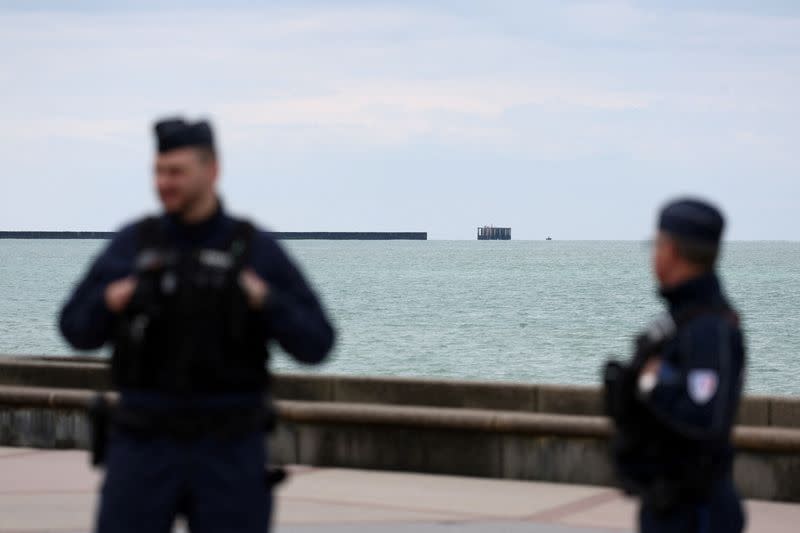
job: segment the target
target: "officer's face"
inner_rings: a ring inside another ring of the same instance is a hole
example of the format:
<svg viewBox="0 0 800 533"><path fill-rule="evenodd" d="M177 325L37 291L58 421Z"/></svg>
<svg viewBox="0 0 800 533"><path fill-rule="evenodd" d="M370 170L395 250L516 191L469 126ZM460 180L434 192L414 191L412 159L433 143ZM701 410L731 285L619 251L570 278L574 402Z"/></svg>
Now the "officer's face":
<svg viewBox="0 0 800 533"><path fill-rule="evenodd" d="M217 171L216 162L209 158L203 156L198 150L191 148L181 148L157 155L155 163L155 178L158 195L165 210L170 213L185 213L198 203L203 201L208 195L213 195Z"/></svg>
<svg viewBox="0 0 800 533"><path fill-rule="evenodd" d="M673 240L665 233L659 232L655 239L653 250L653 256L652 260L654 273L661 286L666 285L670 278L670 273L677 257L677 251Z"/></svg>

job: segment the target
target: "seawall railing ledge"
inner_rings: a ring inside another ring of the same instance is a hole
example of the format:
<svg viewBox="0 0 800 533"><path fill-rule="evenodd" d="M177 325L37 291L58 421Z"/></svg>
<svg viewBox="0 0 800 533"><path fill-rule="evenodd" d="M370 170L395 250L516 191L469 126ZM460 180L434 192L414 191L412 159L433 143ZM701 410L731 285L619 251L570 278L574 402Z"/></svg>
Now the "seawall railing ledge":
<svg viewBox="0 0 800 533"><path fill-rule="evenodd" d="M376 404L387 405L413 405L591 416L603 416L603 404L599 387L421 378L278 373L273 376L271 393L277 398L287 400ZM12 385L101 390L110 388L110 376L106 360L95 358L12 356L0 356L0 384ZM742 400L737 420L739 425L800 428L800 397L749 395Z"/></svg>
<svg viewBox="0 0 800 533"><path fill-rule="evenodd" d="M602 439L609 439L613 427L606 417L539 413L530 413L475 409L387 405L356 403L278 400L273 402L280 419L286 422L306 424L338 425L387 426L411 428L431 428L439 430L472 431L491 433L507 433ZM96 392L83 390L6 386L0 385L0 407L52 408L86 410ZM736 426L734 433L734 442L738 449L757 451L800 453L800 429L767 427ZM112 405L116 400L116 393L104 393Z"/></svg>

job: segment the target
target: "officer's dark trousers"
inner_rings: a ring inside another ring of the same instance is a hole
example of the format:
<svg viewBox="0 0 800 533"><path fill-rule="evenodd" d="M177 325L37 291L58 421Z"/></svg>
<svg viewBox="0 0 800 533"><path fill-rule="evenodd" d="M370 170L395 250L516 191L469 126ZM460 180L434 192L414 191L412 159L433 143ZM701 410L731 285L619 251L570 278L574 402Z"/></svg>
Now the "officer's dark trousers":
<svg viewBox="0 0 800 533"><path fill-rule="evenodd" d="M106 474L102 490L96 532L101 533L165 533L171 531L176 514L186 517L191 532L263 533L268 531L271 513L271 492L265 483L264 468L266 457L263 431L236 438L211 436L191 440L138 435L119 430L112 432L106 458Z"/></svg>
<svg viewBox="0 0 800 533"><path fill-rule="evenodd" d="M658 514L645 504L640 508L639 519L639 525L641 533L740 533L744 527L745 519L739 496L731 480L726 479L717 484L708 501L702 504L683 504L667 514Z"/></svg>

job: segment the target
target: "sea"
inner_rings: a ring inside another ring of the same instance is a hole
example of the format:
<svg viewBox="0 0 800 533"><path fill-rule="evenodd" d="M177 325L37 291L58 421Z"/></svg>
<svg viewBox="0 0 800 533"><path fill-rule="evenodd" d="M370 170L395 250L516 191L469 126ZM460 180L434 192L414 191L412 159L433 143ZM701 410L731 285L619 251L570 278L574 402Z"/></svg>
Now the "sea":
<svg viewBox="0 0 800 533"><path fill-rule="evenodd" d="M603 363L610 358L629 358L635 334L663 310L650 269L650 243L631 241L286 241L282 243L310 280L337 329L337 345L329 361L318 367L302 367L275 346L270 366L279 371L359 375L407 376L539 383L598 384ZM746 389L752 393L800 395L800 242L730 242L725 244L719 271L729 298L741 310L748 351ZM96 240L0 240L0 354L29 355L75 355L58 333L57 316L71 289L108 241ZM108 348L92 352L98 357L108 357Z"/></svg>

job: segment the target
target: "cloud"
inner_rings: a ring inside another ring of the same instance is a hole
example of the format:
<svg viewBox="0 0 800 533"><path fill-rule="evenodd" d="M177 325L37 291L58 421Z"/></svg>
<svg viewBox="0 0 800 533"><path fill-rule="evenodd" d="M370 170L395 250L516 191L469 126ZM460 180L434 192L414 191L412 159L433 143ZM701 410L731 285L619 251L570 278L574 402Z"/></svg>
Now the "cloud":
<svg viewBox="0 0 800 533"><path fill-rule="evenodd" d="M88 119L52 117L50 118L33 118L26 120L19 119L7 121L4 128L0 129L0 139L7 141L15 140L26 142L35 142L42 139L53 138L57 139L62 138L108 144L124 145L123 140L136 134L141 127L141 123L137 120L125 119Z"/></svg>
<svg viewBox="0 0 800 533"><path fill-rule="evenodd" d="M39 157L40 146L58 147L82 176L87 196L101 179L80 166L84 160L98 160L97 147L109 147L129 164L151 147L150 120L166 113L209 114L218 126L225 156L233 163L244 160L253 167L237 167L242 173L295 172L308 182L315 176L328 174L335 158L344 180L366 180L359 169L365 157L385 158L395 167L430 175L456 189L457 177L475 172L470 161L485 161L485 175L516 175L508 160L525 169L555 161L583 174L613 181L624 164L660 169L660 177L683 173L724 176L769 167L772 183L787 182L798 172L796 130L800 109L795 93L800 81L800 18L715 8L676 8L673 3L594 2L527 2L492 4L369 3L187 9L140 8L128 10L0 12L0 47L10 52L1 56L0 155L14 173L60 176L61 168ZM437 157L447 158L440 170L414 167L412 162ZM644 183L661 192L665 186L655 175L637 171ZM379 160L370 173L384 172ZM748 195L766 189L753 184Z"/></svg>
<svg viewBox="0 0 800 533"><path fill-rule="evenodd" d="M475 81L400 80L391 82L337 83L320 96L288 96L226 104L216 109L215 115L232 126L249 127L303 127L347 129L362 141L381 142L405 142L421 135L437 138L442 141L487 140L513 136L512 128L502 125L504 115L524 106L538 106L550 111L577 110L620 110L645 108L648 103L648 96L620 92L591 90L586 88L545 86L532 83L508 83Z"/></svg>

